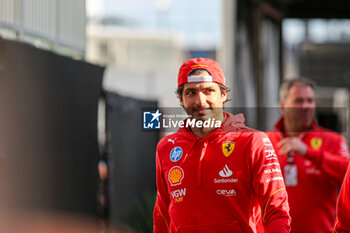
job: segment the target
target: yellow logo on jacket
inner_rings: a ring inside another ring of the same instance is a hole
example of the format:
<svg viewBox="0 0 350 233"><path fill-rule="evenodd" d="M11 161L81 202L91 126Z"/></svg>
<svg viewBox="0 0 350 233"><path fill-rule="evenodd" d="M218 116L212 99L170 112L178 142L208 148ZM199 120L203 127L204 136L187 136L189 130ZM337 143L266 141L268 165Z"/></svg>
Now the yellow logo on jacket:
<svg viewBox="0 0 350 233"><path fill-rule="evenodd" d="M312 138L310 144L312 148L316 150L320 148L322 145L322 139L320 138Z"/></svg>
<svg viewBox="0 0 350 233"><path fill-rule="evenodd" d="M224 141L222 144L222 149L223 153L227 158L233 151L235 146L235 142L229 141Z"/></svg>
<svg viewBox="0 0 350 233"><path fill-rule="evenodd" d="M168 175L168 179L172 187L173 186L180 185L184 176L184 172L182 168L178 166L175 166L171 168Z"/></svg>

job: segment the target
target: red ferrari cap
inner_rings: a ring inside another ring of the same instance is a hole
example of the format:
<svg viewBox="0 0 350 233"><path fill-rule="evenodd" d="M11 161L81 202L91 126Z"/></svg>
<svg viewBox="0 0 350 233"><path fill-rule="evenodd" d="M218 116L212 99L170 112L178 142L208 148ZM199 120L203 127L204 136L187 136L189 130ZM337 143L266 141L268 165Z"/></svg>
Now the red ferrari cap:
<svg viewBox="0 0 350 233"><path fill-rule="evenodd" d="M219 64L215 61L211 59L207 58L203 58L199 57L200 58L195 58L188 60L182 64L179 71L178 78L178 87L185 83L194 82L215 82L224 85L226 87L224 74ZM197 76L189 76L189 73L196 69L204 69L211 75Z"/></svg>

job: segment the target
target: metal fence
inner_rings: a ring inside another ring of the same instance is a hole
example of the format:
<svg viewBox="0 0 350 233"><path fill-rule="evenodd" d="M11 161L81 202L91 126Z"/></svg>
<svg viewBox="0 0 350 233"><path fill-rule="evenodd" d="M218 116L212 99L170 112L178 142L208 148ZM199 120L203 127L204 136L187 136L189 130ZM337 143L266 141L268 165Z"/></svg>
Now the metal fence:
<svg viewBox="0 0 350 233"><path fill-rule="evenodd" d="M81 54L84 54L85 48L85 19L86 15L85 4L85 0L4 0L0 0L0 27L9 31L12 32L13 39L17 39L22 41L33 42L36 40L41 40L44 45L49 49L56 50L61 47L70 49Z"/></svg>

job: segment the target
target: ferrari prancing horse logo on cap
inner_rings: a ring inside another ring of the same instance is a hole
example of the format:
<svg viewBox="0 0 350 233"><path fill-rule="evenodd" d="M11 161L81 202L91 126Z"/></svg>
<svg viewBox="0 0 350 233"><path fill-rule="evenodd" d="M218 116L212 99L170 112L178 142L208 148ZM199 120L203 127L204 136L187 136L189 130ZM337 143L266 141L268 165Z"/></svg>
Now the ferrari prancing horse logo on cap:
<svg viewBox="0 0 350 233"><path fill-rule="evenodd" d="M224 141L222 144L222 148L223 154L227 157L231 154L234 149L235 145L235 142L229 141Z"/></svg>
<svg viewBox="0 0 350 233"><path fill-rule="evenodd" d="M320 148L322 145L322 139L320 138L312 138L310 143L312 148L316 150Z"/></svg>

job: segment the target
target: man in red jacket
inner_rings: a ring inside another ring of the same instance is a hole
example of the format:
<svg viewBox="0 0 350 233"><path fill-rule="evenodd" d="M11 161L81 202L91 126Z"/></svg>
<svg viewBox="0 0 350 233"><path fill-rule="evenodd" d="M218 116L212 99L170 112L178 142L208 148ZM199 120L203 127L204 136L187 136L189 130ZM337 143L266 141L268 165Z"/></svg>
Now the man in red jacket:
<svg viewBox="0 0 350 233"><path fill-rule="evenodd" d="M218 63L210 59L200 58L188 60L181 66L178 77L178 93L181 105L190 116L176 133L165 137L160 141L157 147L156 163L157 171L157 199L154 210L154 233L189 233L198 232L209 233L256 232L257 222L262 221L266 232L284 233L290 231L290 220L287 196L283 179L277 157L270 141L264 133L247 128L244 124L244 115L234 115L223 112L223 105L227 98L227 89L223 72ZM209 121L216 123L204 124Z"/></svg>
<svg viewBox="0 0 350 233"><path fill-rule="evenodd" d="M337 217L334 232L337 233L346 233L350 232L350 164L344 179L338 199L337 208Z"/></svg>
<svg viewBox="0 0 350 233"><path fill-rule="evenodd" d="M306 79L295 79L286 81L281 85L280 92L280 106L282 110L282 118L276 123L274 131L267 133L277 153L284 177L288 194L290 208L290 212L292 219L292 233L314 232L321 233L332 232L335 218L335 210L337 194L337 189L341 186L346 170L349 159L349 153L346 140L340 134L325 129L315 124L315 105L314 84L310 81Z"/></svg>

